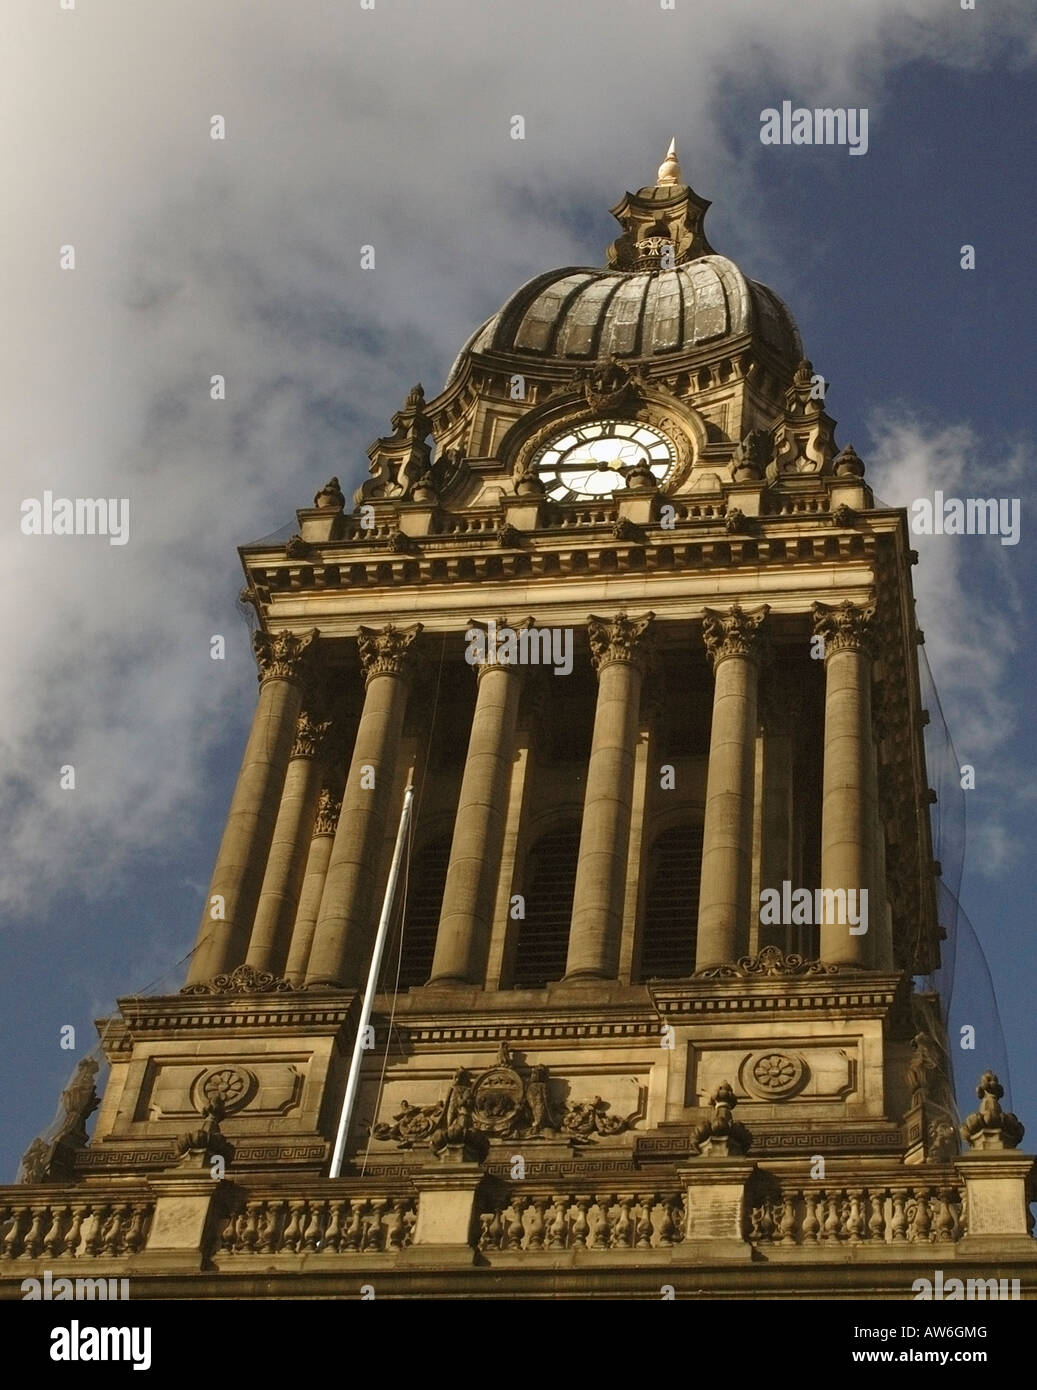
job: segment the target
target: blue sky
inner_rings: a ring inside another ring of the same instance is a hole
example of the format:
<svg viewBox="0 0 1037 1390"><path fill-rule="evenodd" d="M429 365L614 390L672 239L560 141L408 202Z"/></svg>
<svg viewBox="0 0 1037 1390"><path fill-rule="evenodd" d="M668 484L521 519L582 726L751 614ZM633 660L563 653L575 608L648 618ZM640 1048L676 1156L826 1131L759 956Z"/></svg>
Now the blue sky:
<svg viewBox="0 0 1037 1390"><path fill-rule="evenodd" d="M714 204L705 224L712 244L786 299L828 392L840 444L854 442L878 495L896 505L933 491L1021 498L1022 542L1007 548L991 537L919 537L918 610L930 663L960 761L974 764L962 900L987 956L1011 1062L1014 1110L1037 1133L1037 1075L1032 1040L1035 767L1033 613L1034 275L1035 48L1026 6L871 0L825 7L757 0L657 13L648 0L523 4L520 13L472 3L360 7L329 4L132 7L125 1L51 13L19 0L4 18L20 61L9 85L12 219L2 256L12 317L3 366L8 441L3 475L6 727L0 738L4 864L0 870L4 1124L0 1168L12 1176L22 1150L52 1120L61 1088L117 995L180 987L253 707L255 689L235 546L281 528L333 473L348 491L366 474L366 447L419 378L433 395L463 340L526 278L557 265L601 263L616 226L606 211L625 191L650 181L673 133L687 180ZM20 535L20 502L48 488L59 494L131 498L131 543ZM869 108L869 151L760 145L760 111L782 102ZM976 1079L995 1043L980 973L971 966L977 1029ZM228 401L208 400L211 373L227 374ZM76 271L57 271L59 246L76 245ZM227 141L208 140L210 114L226 115ZM227 662L209 660L209 637L227 635ZM58 767L76 765L76 791L58 789ZM358 268L363 243L377 246L377 271ZM512 114L526 115L526 140L507 138ZM60 1028L76 1026L77 1052L59 1049ZM976 246L976 270L959 268L962 244Z"/></svg>

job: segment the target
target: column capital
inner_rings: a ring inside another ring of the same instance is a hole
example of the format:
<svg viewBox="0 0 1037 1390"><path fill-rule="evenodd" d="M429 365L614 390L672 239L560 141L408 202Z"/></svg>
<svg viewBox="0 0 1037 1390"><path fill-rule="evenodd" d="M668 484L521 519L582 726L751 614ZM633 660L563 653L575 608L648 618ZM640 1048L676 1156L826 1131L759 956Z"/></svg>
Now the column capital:
<svg viewBox="0 0 1037 1390"><path fill-rule="evenodd" d="M714 670L724 658L737 656L758 661L762 654L765 636L764 623L770 611L769 605L765 604L752 614L735 605L725 613L706 608L703 615L703 638L707 653L712 660Z"/></svg>
<svg viewBox="0 0 1037 1390"><path fill-rule="evenodd" d="M319 797L313 835L334 835L337 827L341 806L341 799L335 796L328 787L323 787Z"/></svg>
<svg viewBox="0 0 1037 1390"><path fill-rule="evenodd" d="M831 653L849 650L871 653L874 637L873 620L875 616L875 605L861 606L846 600L836 608L818 602L813 605L812 614L815 635L824 638L826 662Z"/></svg>
<svg viewBox="0 0 1037 1390"><path fill-rule="evenodd" d="M643 672L647 663L648 651L648 631L656 615L650 611L638 619L630 618L625 611L620 611L612 619L589 615L587 620L591 657L595 671L599 673L607 664L622 663L635 665Z"/></svg>
<svg viewBox="0 0 1037 1390"><path fill-rule="evenodd" d="M469 645L465 660L476 669L477 682L487 671L500 669L519 673L531 664L539 664L539 638L532 635L537 630L533 616L511 623L504 615L487 622L469 618L465 636ZM547 650L550 657L550 637Z"/></svg>
<svg viewBox="0 0 1037 1390"><path fill-rule="evenodd" d="M365 683L369 683L375 676L383 675L401 676L407 674L412 643L423 629L422 623L416 623L407 628L400 628L390 623L380 629L361 626L358 633L359 654L365 677Z"/></svg>
<svg viewBox="0 0 1037 1390"><path fill-rule="evenodd" d="M312 670L319 630L314 628L301 634L295 634L286 630L276 633L261 630L254 633L252 639L253 650L259 669L259 680L261 685L275 679L291 681L301 685Z"/></svg>
<svg viewBox="0 0 1037 1390"><path fill-rule="evenodd" d="M293 745L290 754L291 758L314 758L322 752L327 734L332 725L330 720L320 721L313 711L304 709L298 717Z"/></svg>

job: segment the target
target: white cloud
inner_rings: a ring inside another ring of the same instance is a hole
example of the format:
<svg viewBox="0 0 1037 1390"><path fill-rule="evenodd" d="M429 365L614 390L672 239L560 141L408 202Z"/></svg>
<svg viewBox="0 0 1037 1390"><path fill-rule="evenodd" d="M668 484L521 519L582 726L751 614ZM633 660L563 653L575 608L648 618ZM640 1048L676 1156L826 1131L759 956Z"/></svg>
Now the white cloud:
<svg viewBox="0 0 1037 1390"><path fill-rule="evenodd" d="M619 197L625 183L647 182L675 129L692 183L748 209L755 187L739 151L726 155L717 120L743 122L751 145L762 106L789 95L808 102L881 103L886 74L924 52L966 66L1027 32L1025 5L947 21L945 0L845 0L833 7L728 2L721 22L686 5L671 14L631 0L586 5L384 4L372 12L338 4L93 4L68 11L15 4L21 60L5 91L9 335L1 368L10 403L0 509L10 536L0 555L8 660L0 673L4 858L0 904L44 913L52 891L75 880L86 897L111 889L133 850L162 843L205 798L206 764L230 720L245 720L255 683L245 663L210 663L209 634L234 635L235 545L281 526L331 473L359 482L365 447L428 363L446 364L474 325L532 272L589 257L568 219L574 205ZM131 543L119 549L100 539L26 539L17 532L20 502L49 488L57 495L130 497ZM1001 711L986 679L1010 651L1010 633L989 627L973 688L986 701L969 730L976 741ZM898 438L918 474L960 461L968 441L949 436L937 451L903 432ZM926 627L948 660L964 662L963 639L936 616ZM375 242L379 269L366 277L356 267L361 243ZM516 111L527 118L527 141L509 141L506 123ZM227 403L209 401L208 378L226 373ZM57 768L76 765L77 791L59 790ZM76 245L77 270L58 270L58 247ZM226 142L207 138L212 113L227 118Z"/></svg>

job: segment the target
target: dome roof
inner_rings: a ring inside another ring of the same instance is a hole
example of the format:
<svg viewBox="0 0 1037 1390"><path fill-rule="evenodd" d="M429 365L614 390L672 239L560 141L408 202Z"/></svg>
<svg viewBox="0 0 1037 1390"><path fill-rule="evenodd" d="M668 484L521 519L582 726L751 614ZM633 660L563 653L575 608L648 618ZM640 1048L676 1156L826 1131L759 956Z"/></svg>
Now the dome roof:
<svg viewBox="0 0 1037 1390"><path fill-rule="evenodd" d="M616 357L650 359L684 352L726 339L752 335L793 366L804 357L799 333L788 309L770 289L747 278L732 261L712 251L701 226L708 203L682 183L673 142L654 185L625 196L613 211L625 233L610 246L608 268L569 267L540 275L521 287L468 341L452 367L448 380L452 380L468 352L496 352L533 360L588 362Z"/></svg>
<svg viewBox="0 0 1037 1390"><path fill-rule="evenodd" d="M792 315L771 290L746 278L731 260L712 253L667 270L621 271L590 268L567 268L537 277L518 290L499 311L471 337L450 375L467 352L497 351L540 358L586 360L606 359L611 355L645 358L684 351L719 340L754 333L794 365L804 354Z"/></svg>

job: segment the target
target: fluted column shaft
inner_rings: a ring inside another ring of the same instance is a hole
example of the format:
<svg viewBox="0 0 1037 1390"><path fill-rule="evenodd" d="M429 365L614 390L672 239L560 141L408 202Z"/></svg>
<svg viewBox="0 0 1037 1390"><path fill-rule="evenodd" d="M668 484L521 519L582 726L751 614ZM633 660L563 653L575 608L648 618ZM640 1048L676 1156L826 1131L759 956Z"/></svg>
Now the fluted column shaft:
<svg viewBox="0 0 1037 1390"><path fill-rule="evenodd" d="M758 676L761 647L761 629L769 609L766 604L752 615L734 606L726 615L705 610L703 638L714 665L715 678L704 824L696 963L696 971L732 962L748 950L752 856Z"/></svg>
<svg viewBox="0 0 1037 1390"><path fill-rule="evenodd" d="M640 698L647 653L645 635L655 615L650 613L635 621L620 613L612 620L591 616L588 621L591 653L598 675L598 690L589 763L565 979L616 979L618 971L639 720Z"/></svg>
<svg viewBox="0 0 1037 1390"><path fill-rule="evenodd" d="M320 794L301 887L297 912L292 930L284 978L297 987L304 982L334 842L341 802L325 787Z"/></svg>
<svg viewBox="0 0 1037 1390"><path fill-rule="evenodd" d="M479 667L477 697L462 780L438 930L431 982L483 984L485 978L507 813L509 785L523 669L515 665L484 664Z"/></svg>
<svg viewBox="0 0 1037 1390"><path fill-rule="evenodd" d="M366 693L326 878L306 975L306 987L321 985L355 987L362 982L378 916L374 893L379 876L388 805L408 696L408 652L421 624L403 631L390 624L380 630L361 628L358 647L366 676Z"/></svg>
<svg viewBox="0 0 1037 1390"><path fill-rule="evenodd" d="M260 694L199 928L197 943L187 980L188 985L200 984L242 963L261 887L304 692L304 684L312 662L318 630L303 634L256 632L252 642L260 669Z"/></svg>
<svg viewBox="0 0 1037 1390"><path fill-rule="evenodd" d="M846 602L834 609L818 603L814 608L815 633L824 637L826 678L821 843L821 888L856 893L871 886L876 857L873 845L875 818L871 800L877 784L871 710L871 657L868 639L874 610ZM871 922L864 934L851 934L849 923L825 900L821 926L821 957L825 962L864 966L869 962Z"/></svg>
<svg viewBox="0 0 1037 1390"><path fill-rule="evenodd" d="M284 966L306 865L322 775L320 754L330 723L319 720L305 708L299 717L252 932L246 963L258 970L279 973Z"/></svg>

